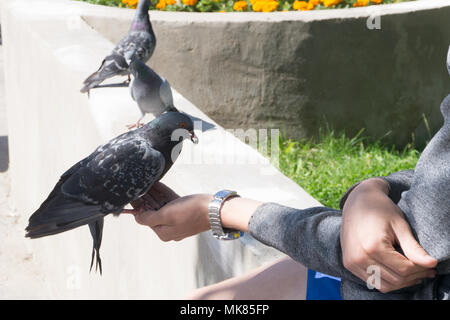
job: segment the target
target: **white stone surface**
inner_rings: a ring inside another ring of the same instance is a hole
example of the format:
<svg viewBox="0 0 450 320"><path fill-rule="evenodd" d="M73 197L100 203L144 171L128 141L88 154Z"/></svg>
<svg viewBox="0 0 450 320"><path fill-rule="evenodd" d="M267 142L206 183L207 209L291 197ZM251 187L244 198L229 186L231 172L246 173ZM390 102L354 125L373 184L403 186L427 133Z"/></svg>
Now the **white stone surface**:
<svg viewBox="0 0 450 320"><path fill-rule="evenodd" d="M14 234L5 250L9 254L15 254L14 246L21 243L26 220L46 197L62 173L74 163L90 153L97 145L126 130L125 125L135 121L138 108L131 99L127 88L103 89L92 90L90 98L78 92L86 75L94 70L114 45L75 16L93 7L81 3L58 0L1 0L1 18L4 44L10 159L11 194L18 218L7 228ZM92 242L87 226L54 236L25 241L30 246L29 255L17 257L32 261L37 270L33 290L39 297L84 299L169 298L180 298L196 287L215 282L245 272L274 259L281 255L246 236L242 241L218 242L208 233L179 242L164 243L149 229L136 224L132 216L126 215L116 218L106 217L102 249L103 276L88 273ZM214 130L198 132L200 143L196 146L186 142L181 157L162 181L182 195L200 192L212 193L223 188L237 189L242 196L294 206L299 208L318 205L317 201L280 173L252 148L217 126ZM21 287L5 280L12 278L26 280L30 271L14 267L20 263L12 261L3 276L1 297L34 297L28 292L20 292ZM215 123L179 94L174 92L175 105L180 109L211 124ZM226 158L220 157L210 151L216 148L218 138L222 147L227 147ZM0 232L0 243L7 237Z"/></svg>
<svg viewBox="0 0 450 320"><path fill-rule="evenodd" d="M3 47L0 45L0 236L0 299L43 299L49 297L41 289L44 284L44 279L40 269L33 259L33 254L30 243L24 239L23 221L19 220L24 217L18 216L13 206L8 169L7 123L6 114L4 81L3 66Z"/></svg>

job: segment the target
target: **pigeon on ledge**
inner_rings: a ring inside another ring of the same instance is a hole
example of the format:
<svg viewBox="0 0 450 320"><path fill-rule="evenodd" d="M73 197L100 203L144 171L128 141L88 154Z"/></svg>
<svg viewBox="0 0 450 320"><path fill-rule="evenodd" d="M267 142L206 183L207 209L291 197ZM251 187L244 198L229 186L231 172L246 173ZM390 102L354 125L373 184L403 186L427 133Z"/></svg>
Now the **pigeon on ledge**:
<svg viewBox="0 0 450 320"><path fill-rule="evenodd" d="M96 266L102 273L101 259L99 253L102 238L103 222L104 217L109 214L118 215L123 212L126 205L144 195L152 186L156 182L160 180L171 167L181 151L181 144L184 139L189 138L196 144L197 140L194 134L192 120L187 115L177 112L167 112L140 128L135 130L124 133L97 148L93 153L74 165L64 173L48 197L41 205L38 210L30 216L26 237L37 238L57 234L83 225L88 224L93 238L93 247L91 263L91 269L96 255Z"/></svg>
<svg viewBox="0 0 450 320"><path fill-rule="evenodd" d="M134 18L128 33L115 47L111 53L103 61L99 69L91 75L84 81L84 85L80 92L85 93L102 83L106 79L115 76L126 75L130 76L129 63L131 59L135 54L141 61L145 62L149 60L153 53L156 45L156 39L149 17L149 0L140 0L136 10L137 10Z"/></svg>
<svg viewBox="0 0 450 320"><path fill-rule="evenodd" d="M173 97L171 87L168 81L159 75L142 61L137 58L130 63L130 70L133 76L130 86L131 97L136 101L142 113L142 117L136 123L128 128L138 127L140 126L140 122L147 112L156 117L165 112L170 111L178 111L173 104Z"/></svg>

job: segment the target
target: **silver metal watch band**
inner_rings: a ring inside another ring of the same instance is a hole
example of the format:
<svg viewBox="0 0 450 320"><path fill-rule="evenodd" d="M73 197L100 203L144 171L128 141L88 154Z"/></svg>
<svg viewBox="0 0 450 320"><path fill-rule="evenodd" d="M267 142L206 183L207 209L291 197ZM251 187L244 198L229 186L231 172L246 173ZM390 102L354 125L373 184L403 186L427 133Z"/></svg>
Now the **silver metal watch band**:
<svg viewBox="0 0 450 320"><path fill-rule="evenodd" d="M213 236L221 240L233 240L238 238L244 234L240 231L234 230L228 230L223 228L221 222L220 211L224 202L228 199L232 197L240 197L235 191L227 190L221 190L215 194L213 198L210 202L208 206L209 219Z"/></svg>

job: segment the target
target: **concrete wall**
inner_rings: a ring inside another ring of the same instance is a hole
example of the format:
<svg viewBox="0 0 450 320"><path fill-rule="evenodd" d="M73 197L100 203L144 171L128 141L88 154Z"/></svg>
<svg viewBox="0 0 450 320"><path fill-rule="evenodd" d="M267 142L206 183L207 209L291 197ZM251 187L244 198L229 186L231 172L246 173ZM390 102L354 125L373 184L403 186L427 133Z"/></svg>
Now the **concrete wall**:
<svg viewBox="0 0 450 320"><path fill-rule="evenodd" d="M411 140L411 134L415 134L419 143L430 137L423 122L423 113L430 123L432 132L443 124L439 112L439 104L447 93L450 81L444 67L450 35L450 2L446 0L423 0L397 4L359 8L305 12L249 13L214 13L204 14L175 12L152 12L151 16L157 37L158 44L150 65L169 79L180 92L216 121L226 127L284 127L290 137L312 137L327 123L339 130L345 129L351 136L364 127L365 133L379 138L391 132L384 141L403 145ZM87 23L115 43L127 31L133 10L99 8L82 16ZM379 15L381 29L367 29L367 19Z"/></svg>
<svg viewBox="0 0 450 320"><path fill-rule="evenodd" d="M97 12L97 7L65 0L2 0L1 7L10 160L11 189L20 223L24 229L29 216L45 198L60 176L68 167L88 154L98 145L126 130L125 125L137 120L139 113L126 88L111 88L92 91L90 99L79 93L82 80L95 69L114 45L79 17ZM132 216L125 215L118 218L106 217L102 251L104 272L102 277L88 273L91 250L91 239L87 226L54 236L35 240L24 239L31 247L32 257L43 272L42 296L57 298L103 298L180 298L194 288L240 274L279 257L280 254L256 242L248 235L241 240L226 243L217 241L208 233L176 243L163 243L148 229L136 224ZM281 174L253 149L216 125L214 129L198 133L201 142L196 146L186 143L180 158L163 181L182 195L200 192L212 193L223 188L237 189L241 195L266 201L273 201L300 208L318 205L316 201L292 181ZM176 91L175 106L211 124L216 123ZM111 30L119 26L111 23ZM163 44L157 52L160 57Z"/></svg>

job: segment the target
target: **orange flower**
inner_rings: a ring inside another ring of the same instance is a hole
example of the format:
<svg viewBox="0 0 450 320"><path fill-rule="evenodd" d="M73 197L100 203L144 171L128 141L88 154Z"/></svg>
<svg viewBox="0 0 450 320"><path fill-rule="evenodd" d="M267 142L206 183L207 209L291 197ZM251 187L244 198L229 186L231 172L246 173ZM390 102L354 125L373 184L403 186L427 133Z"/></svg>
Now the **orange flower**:
<svg viewBox="0 0 450 320"><path fill-rule="evenodd" d="M126 5L131 8L136 8L138 1L139 0L122 0L122 3Z"/></svg>
<svg viewBox="0 0 450 320"><path fill-rule="evenodd" d="M325 7L329 7L334 6L342 2L344 0L323 0L323 3Z"/></svg>
<svg viewBox="0 0 450 320"><path fill-rule="evenodd" d="M166 2L165 0L161 0L156 4L156 8L160 10L165 10L166 6Z"/></svg>
<svg viewBox="0 0 450 320"><path fill-rule="evenodd" d="M238 1L236 2L235 2L233 6L233 10L238 11L243 11L247 9L248 3L245 1Z"/></svg>
<svg viewBox="0 0 450 320"><path fill-rule="evenodd" d="M372 0L370 1L376 4L379 4L383 3L383 0Z"/></svg>
<svg viewBox="0 0 450 320"><path fill-rule="evenodd" d="M316 7L315 6L313 3L309 2L308 3L306 10L312 10Z"/></svg>
<svg viewBox="0 0 450 320"><path fill-rule="evenodd" d="M263 8L264 1L254 1L252 5L252 7L253 11L257 12L261 12Z"/></svg>
<svg viewBox="0 0 450 320"><path fill-rule="evenodd" d="M306 1L295 1L292 6L293 9L296 10L307 10L308 4Z"/></svg>
<svg viewBox="0 0 450 320"><path fill-rule="evenodd" d="M353 7L358 7L367 6L369 2L369 0L356 0L356 1L353 5Z"/></svg>
<svg viewBox="0 0 450 320"><path fill-rule="evenodd" d="M268 1L263 4L262 12L270 12L275 11L278 7L278 2L276 1Z"/></svg>
<svg viewBox="0 0 450 320"><path fill-rule="evenodd" d="M188 6L193 6L197 4L198 0L182 0L183 3Z"/></svg>

